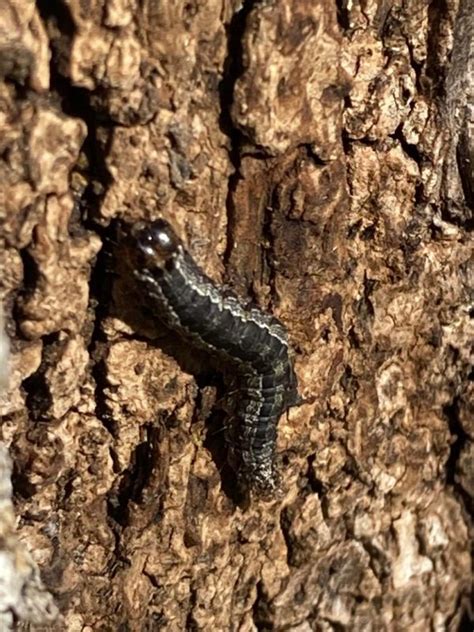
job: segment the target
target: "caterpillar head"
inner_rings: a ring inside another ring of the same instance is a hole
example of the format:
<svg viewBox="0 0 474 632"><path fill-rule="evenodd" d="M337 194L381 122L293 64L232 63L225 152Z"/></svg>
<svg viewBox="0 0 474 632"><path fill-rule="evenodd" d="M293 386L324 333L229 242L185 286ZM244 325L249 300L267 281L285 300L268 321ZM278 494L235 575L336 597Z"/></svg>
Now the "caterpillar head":
<svg viewBox="0 0 474 632"><path fill-rule="evenodd" d="M171 258L175 255L181 244L180 240L168 222L162 219L158 219L148 224L141 222L131 225L128 231L129 242L139 262L139 267L151 269L163 269Z"/></svg>

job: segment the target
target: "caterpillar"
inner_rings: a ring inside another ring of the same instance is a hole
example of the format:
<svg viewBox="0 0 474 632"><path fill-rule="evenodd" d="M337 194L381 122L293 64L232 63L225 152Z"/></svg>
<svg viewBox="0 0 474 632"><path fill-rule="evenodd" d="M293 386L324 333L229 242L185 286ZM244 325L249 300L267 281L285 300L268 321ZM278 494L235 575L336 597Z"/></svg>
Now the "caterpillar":
<svg viewBox="0 0 474 632"><path fill-rule="evenodd" d="M291 358L286 329L274 316L246 303L229 289L220 287L203 272L190 255L168 222L160 218L150 223L139 222L125 226L126 255L134 277L153 313L165 326L214 358L224 373L229 389L227 408L231 418L225 433L231 465L235 470L240 485L260 495L268 496L278 489L279 482L275 460L275 449L279 417L298 400L297 382Z"/></svg>

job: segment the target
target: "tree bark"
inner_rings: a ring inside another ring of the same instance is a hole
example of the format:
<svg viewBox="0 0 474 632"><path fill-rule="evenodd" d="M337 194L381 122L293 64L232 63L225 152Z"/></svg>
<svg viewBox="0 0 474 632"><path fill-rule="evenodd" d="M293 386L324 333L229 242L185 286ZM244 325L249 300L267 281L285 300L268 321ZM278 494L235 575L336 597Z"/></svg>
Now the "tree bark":
<svg viewBox="0 0 474 632"><path fill-rule="evenodd" d="M0 625L52 630L456 630L468 625L474 480L472 353L472 220L474 180L474 8L472 0L265 1L37 0L5 0L0 16L1 214L0 292L10 346L8 385L1 399L0 500L7 509L0 518L0 555L12 560L20 549L54 597L59 616L34 571L36 607L25 607L17 579L11 600L0 600ZM228 465L219 402L223 389L205 357L186 347L142 308L115 248L116 220L149 221L160 216L171 222L205 272L276 315L288 327L303 402L280 419L277 448L283 495L241 503ZM10 453L18 531L13 533L6 450Z"/></svg>

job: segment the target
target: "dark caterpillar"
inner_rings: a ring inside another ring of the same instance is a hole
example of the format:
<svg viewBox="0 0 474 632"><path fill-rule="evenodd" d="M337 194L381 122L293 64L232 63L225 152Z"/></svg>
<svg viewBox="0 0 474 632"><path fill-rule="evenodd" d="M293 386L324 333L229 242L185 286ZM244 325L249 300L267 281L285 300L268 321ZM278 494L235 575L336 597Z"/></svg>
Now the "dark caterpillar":
<svg viewBox="0 0 474 632"><path fill-rule="evenodd" d="M286 330L278 320L255 307L247 306L229 290L223 290L204 274L185 249L181 241L167 222L160 219L150 224L136 223L126 228L127 255L135 277L142 287L148 303L157 317L168 327L217 358L227 377L231 376L230 395L232 422L226 433L226 438L239 481L247 487L266 495L279 486L274 462L277 424L280 417L297 400L297 382L290 357Z"/></svg>

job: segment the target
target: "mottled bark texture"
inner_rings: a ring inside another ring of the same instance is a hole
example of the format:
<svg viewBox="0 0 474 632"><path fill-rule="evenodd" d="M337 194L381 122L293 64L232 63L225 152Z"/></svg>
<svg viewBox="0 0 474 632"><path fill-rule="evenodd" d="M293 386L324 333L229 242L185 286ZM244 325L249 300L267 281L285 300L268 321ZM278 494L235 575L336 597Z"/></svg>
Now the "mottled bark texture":
<svg viewBox="0 0 474 632"><path fill-rule="evenodd" d="M62 615L48 630L299 630L456 630L467 623L471 570L469 548L473 502L473 382L469 380L472 325L469 302L473 195L473 0L342 0L206 1L190 0L3 0L0 16L0 76L1 295L11 347L9 387L1 402L1 439L11 455L18 528L16 537L0 538L0 553L25 543ZM226 465L220 378L204 358L165 332L141 306L130 279L114 259L115 218L150 220L161 215L170 221L206 272L276 314L289 328L303 403L281 419L278 441L284 495L271 501L239 502L232 470ZM41 622L41 616L10 603L11 620ZM1 534L14 528L8 511L0 513Z"/></svg>

